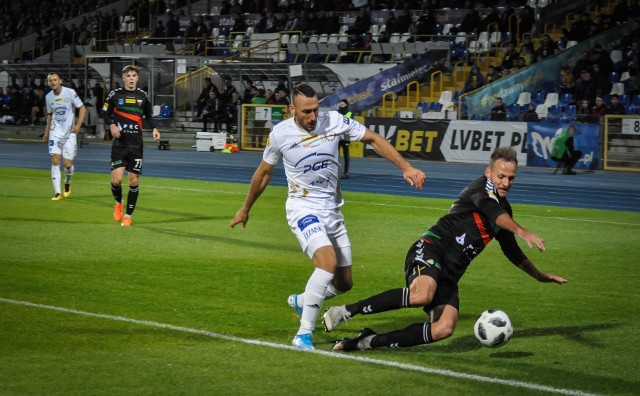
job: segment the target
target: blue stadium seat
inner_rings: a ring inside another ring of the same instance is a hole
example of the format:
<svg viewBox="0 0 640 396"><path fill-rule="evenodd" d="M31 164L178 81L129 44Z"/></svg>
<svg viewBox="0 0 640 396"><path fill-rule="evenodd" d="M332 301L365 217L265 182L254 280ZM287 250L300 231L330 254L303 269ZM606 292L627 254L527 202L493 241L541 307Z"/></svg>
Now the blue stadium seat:
<svg viewBox="0 0 640 396"><path fill-rule="evenodd" d="M553 105L548 108L548 111L546 121L552 123L560 122L561 120L562 113L562 109L560 105Z"/></svg>
<svg viewBox="0 0 640 396"><path fill-rule="evenodd" d="M562 113L561 118L560 118L562 122L571 122L576 120L577 114L577 107L574 105L567 105Z"/></svg>
<svg viewBox="0 0 640 396"><path fill-rule="evenodd" d="M568 105L573 102L573 94L569 93L562 93L560 96L559 100L559 104L563 106L564 107Z"/></svg>
<svg viewBox="0 0 640 396"><path fill-rule="evenodd" d="M515 121L519 120L520 114L520 106L516 103L509 105L507 108L507 115L506 113L507 120L511 121Z"/></svg>
<svg viewBox="0 0 640 396"><path fill-rule="evenodd" d="M631 100L630 95L626 94L622 95L620 95L619 100L620 98L620 103L625 106L629 106Z"/></svg>
<svg viewBox="0 0 640 396"><path fill-rule="evenodd" d="M531 102L535 104L536 105L543 104L545 100L545 93L543 92L536 92L531 99Z"/></svg>

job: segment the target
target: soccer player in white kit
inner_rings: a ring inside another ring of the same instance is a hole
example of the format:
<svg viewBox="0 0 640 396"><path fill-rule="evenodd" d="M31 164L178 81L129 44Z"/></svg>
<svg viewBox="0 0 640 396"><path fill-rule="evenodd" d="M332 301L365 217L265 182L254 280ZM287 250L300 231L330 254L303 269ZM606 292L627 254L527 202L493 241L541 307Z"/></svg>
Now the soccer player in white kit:
<svg viewBox="0 0 640 396"><path fill-rule="evenodd" d="M404 179L419 190L424 185L425 175L422 171L411 166L385 139L354 120L347 118L335 111L319 112L319 101L315 92L309 85L301 84L294 89L289 109L293 117L279 123L273 128L263 155L263 160L253 175L248 193L244 203L230 223L231 228L240 223L244 229L249 219L249 211L269 183L276 164L283 160L289 187L286 209L287 221L305 253L312 259L315 269L308 280L303 294L290 296L288 302L301 316L299 328L291 343L299 349L313 349L312 333L324 300L350 290L352 286L351 259L351 247L340 206L344 203L339 186L339 140L360 141L370 144L379 154L402 170Z"/></svg>
<svg viewBox="0 0 640 396"><path fill-rule="evenodd" d="M60 181L61 175L60 165L62 157L64 161L65 179L64 197L68 197L71 193L71 179L74 172L73 161L77 152L77 137L83 122L86 113L86 109L82 100L73 89L62 86L62 79L59 73L53 72L47 76L48 85L53 90L47 94L45 98L47 111L47 123L43 137L43 141L47 142L52 165L51 170L51 177L54 190L53 200L62 200ZM79 115L75 121L75 108L79 108Z"/></svg>

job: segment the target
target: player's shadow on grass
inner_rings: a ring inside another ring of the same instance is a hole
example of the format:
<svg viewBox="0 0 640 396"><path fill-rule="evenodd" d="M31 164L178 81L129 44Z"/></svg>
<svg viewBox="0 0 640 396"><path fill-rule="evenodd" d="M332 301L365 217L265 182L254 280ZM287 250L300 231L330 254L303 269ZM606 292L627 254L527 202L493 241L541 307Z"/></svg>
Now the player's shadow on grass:
<svg viewBox="0 0 640 396"><path fill-rule="evenodd" d="M588 332L607 330L622 326L618 324L606 323L595 324L591 323L580 326L561 326L555 327L515 329L513 337L519 339L525 338L559 336L582 345L594 348L605 348L604 344L597 341L597 337L587 338L586 336ZM431 345L393 350L400 353L422 350L427 347L429 351L436 352L468 352L479 349L484 348L476 339L474 335L460 336L456 336L460 329L454 334L450 342L445 344L435 343ZM495 358L521 358L533 355L533 352L513 351L509 351L497 349L495 353L490 355ZM397 328L397 322L391 322L387 325L381 325L380 328Z"/></svg>
<svg viewBox="0 0 640 396"><path fill-rule="evenodd" d="M189 232L167 229L146 225L150 223L146 223L144 224L136 224L135 227L140 228L144 228L154 232L165 234L177 237L192 239L197 239L233 245L237 245L239 247L245 247L247 243L246 239L236 238L232 238L215 235ZM276 244L272 242L267 243L263 243L258 240L252 240L250 245L254 248L259 248L272 251L285 251L298 252L297 245L289 244Z"/></svg>

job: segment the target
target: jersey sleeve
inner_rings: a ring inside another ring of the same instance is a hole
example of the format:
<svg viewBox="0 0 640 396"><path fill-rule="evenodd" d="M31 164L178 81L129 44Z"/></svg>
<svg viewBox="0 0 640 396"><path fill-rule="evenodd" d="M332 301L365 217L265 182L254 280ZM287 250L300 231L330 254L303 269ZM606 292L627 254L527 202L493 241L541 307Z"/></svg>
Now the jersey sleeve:
<svg viewBox="0 0 640 396"><path fill-rule="evenodd" d="M109 126L109 125L114 123L112 117L114 109L113 96L114 98L115 91L111 91L105 100L102 110L103 117L105 125Z"/></svg>
<svg viewBox="0 0 640 396"><path fill-rule="evenodd" d="M272 131L269 135L268 139L267 144L263 153L263 160L271 165L275 165L279 162L282 157L282 153L280 149L277 141L276 134Z"/></svg>
<svg viewBox="0 0 640 396"><path fill-rule="evenodd" d="M83 100L78 96L76 91L72 89L71 92L71 96L70 94L74 106L77 108L79 108L83 106L84 104Z"/></svg>
<svg viewBox="0 0 640 396"><path fill-rule="evenodd" d="M508 231L504 230L500 230L496 236L496 239L499 243L504 255L515 265L517 266L524 261L527 257L519 246L517 242L514 234Z"/></svg>
<svg viewBox="0 0 640 396"><path fill-rule="evenodd" d="M331 111L327 113L329 113L331 118L331 125L336 126L336 129L340 131L340 137L342 140L353 141L360 141L364 136L366 130L365 126L353 119L348 118L341 114L336 111Z"/></svg>

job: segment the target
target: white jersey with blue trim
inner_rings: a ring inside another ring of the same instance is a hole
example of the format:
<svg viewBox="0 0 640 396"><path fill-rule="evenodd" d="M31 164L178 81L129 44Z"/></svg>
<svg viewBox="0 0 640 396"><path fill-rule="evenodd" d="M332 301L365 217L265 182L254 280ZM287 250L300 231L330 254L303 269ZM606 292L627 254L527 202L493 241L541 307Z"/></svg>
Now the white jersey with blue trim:
<svg viewBox="0 0 640 396"><path fill-rule="evenodd" d="M297 125L293 117L277 124L269 135L269 139L263 155L263 161L275 166L282 158L288 182L288 205L310 206L315 208L333 209L343 205L343 200L339 186L339 171L340 167L339 152L339 140L358 141L363 138L366 128L357 121L347 118L335 111L319 112L315 131L308 132Z"/></svg>
<svg viewBox="0 0 640 396"><path fill-rule="evenodd" d="M83 105L83 101L78 96L74 90L70 88L62 86L60 94L56 95L54 91L50 91L45 97L47 113L51 115L50 135L59 139L63 139L68 137L75 122L75 108L79 108Z"/></svg>

